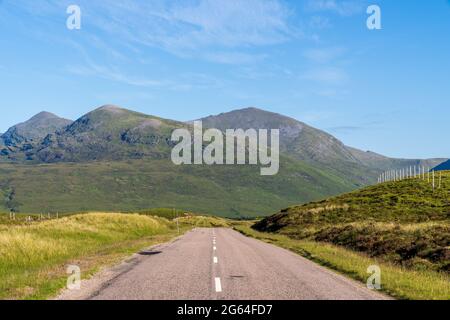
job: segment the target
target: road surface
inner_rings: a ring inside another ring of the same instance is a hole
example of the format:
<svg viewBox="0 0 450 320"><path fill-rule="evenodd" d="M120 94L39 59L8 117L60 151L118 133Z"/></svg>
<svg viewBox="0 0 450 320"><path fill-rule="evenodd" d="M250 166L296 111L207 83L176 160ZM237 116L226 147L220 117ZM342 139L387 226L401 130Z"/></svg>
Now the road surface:
<svg viewBox="0 0 450 320"><path fill-rule="evenodd" d="M183 300L257 300L302 300L331 299L362 300L387 299L384 295L367 289L362 285L317 265L306 259L289 251L243 235L232 229L194 229L175 241L155 247L129 262L124 264L109 274L107 281L97 283L95 289L88 283L86 288L75 294L62 295L61 299L89 299L112 300L116 299L147 300L160 299Z"/></svg>

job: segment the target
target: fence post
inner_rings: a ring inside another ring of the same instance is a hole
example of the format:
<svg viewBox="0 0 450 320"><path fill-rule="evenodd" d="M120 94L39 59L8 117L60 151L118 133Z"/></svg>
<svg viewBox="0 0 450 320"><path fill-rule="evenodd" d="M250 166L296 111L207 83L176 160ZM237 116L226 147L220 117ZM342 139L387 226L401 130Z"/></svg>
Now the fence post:
<svg viewBox="0 0 450 320"><path fill-rule="evenodd" d="M435 188L435 173L433 169L432 174L432 178L433 192Z"/></svg>

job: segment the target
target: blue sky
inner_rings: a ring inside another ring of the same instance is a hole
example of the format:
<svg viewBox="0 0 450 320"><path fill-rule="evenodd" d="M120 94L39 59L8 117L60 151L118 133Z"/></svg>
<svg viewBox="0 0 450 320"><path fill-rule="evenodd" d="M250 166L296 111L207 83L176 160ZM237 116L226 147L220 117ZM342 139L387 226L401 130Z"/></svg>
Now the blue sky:
<svg viewBox="0 0 450 320"><path fill-rule="evenodd" d="M351 146L374 151L390 156L411 158L450 157L449 129L450 111L450 2L446 0L420 1L398 0L373 1L357 0L240 0L115 1L97 0L0 0L0 87L1 105L0 132L42 110L46 110L73 120L96 107L110 103L146 113L179 120L190 120L239 108L253 106L287 115L329 132ZM382 30L368 30L366 26L366 10L369 4L379 4L382 14ZM67 30L66 25L68 4L78 4L82 11L81 30Z"/></svg>

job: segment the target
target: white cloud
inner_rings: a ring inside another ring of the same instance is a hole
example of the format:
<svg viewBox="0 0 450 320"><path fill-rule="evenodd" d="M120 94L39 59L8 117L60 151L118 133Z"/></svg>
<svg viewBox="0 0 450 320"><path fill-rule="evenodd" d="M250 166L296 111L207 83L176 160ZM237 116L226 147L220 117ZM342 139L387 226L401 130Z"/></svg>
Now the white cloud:
<svg viewBox="0 0 450 320"><path fill-rule="evenodd" d="M159 48L181 57L197 58L224 63L246 63L259 58L257 54L250 53L248 49L257 49L261 47L279 44L298 36L298 32L292 27L290 20L292 13L283 0L178 0L170 1L160 0L144 1L128 0L114 1L92 0L77 0L77 4L82 8L82 29L88 28L100 32L98 36L102 38L107 37L111 43L118 43L128 46L142 46ZM72 0L48 0L43 6L32 3L26 0L15 0L10 3L36 17L61 16L65 11L66 5L72 4Z"/></svg>
<svg viewBox="0 0 450 320"><path fill-rule="evenodd" d="M365 1L363 0L309 0L307 4L307 9L311 11L329 11L334 12L342 16L350 16L361 12L363 9Z"/></svg>
<svg viewBox="0 0 450 320"><path fill-rule="evenodd" d="M317 15L313 15L309 20L309 27L315 29L325 29L331 27L331 25L330 20L326 17L321 16Z"/></svg>
<svg viewBox="0 0 450 320"><path fill-rule="evenodd" d="M151 88L163 88L178 91L185 91L193 89L207 89L218 88L222 86L223 82L213 77L198 73L188 73L177 75L177 79L167 79L157 80L145 77L138 77L127 74L123 72L116 67L105 66L96 64L87 59L86 65L73 65L67 66L66 70L70 73L79 76L93 76L102 78L111 81L117 82L136 87Z"/></svg>
<svg viewBox="0 0 450 320"><path fill-rule="evenodd" d="M281 2L274 0L202 0L198 1L191 1L180 3L168 12L170 12L171 20L190 25L194 27L188 34L190 39L200 45L207 44L215 44L233 47L243 45L267 45L279 43L285 41L290 32L287 21L289 15L288 11ZM190 6L185 4L190 2Z"/></svg>
<svg viewBox="0 0 450 320"><path fill-rule="evenodd" d="M224 64L248 64L260 62L266 58L266 55L260 54L250 54L239 52L227 52L221 51L223 52L216 52L206 53L204 56L207 60Z"/></svg>
<svg viewBox="0 0 450 320"><path fill-rule="evenodd" d="M313 81L325 84L340 85L346 83L348 79L347 73L343 70L338 68L332 67L328 67L326 68L322 68L312 69L306 72L306 73L300 77L305 80Z"/></svg>
<svg viewBox="0 0 450 320"><path fill-rule="evenodd" d="M125 74L115 68L110 68L94 64L90 64L89 66L84 66L76 65L67 67L67 71L73 74L83 76L96 76L104 79L122 83L127 84L132 86L145 87L149 88L152 87L166 86L170 83L167 82L149 79L133 77Z"/></svg>
<svg viewBox="0 0 450 320"><path fill-rule="evenodd" d="M311 49L305 51L304 54L305 57L310 60L317 63L327 63L335 59L345 53L345 49L341 47L333 47L329 48Z"/></svg>

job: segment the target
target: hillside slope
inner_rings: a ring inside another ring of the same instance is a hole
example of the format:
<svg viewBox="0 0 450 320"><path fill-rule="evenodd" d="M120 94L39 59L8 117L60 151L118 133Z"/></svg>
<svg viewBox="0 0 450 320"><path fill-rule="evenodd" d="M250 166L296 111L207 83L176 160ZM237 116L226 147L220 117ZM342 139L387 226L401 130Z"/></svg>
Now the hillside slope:
<svg viewBox="0 0 450 320"><path fill-rule="evenodd" d="M0 147L0 189L4 196L0 200L0 209L24 212L111 210L117 211L140 210L155 207L168 207L237 217L269 214L288 205L307 202L346 192L374 182L381 171L366 165L344 144L330 135L291 118L254 108L240 110L204 119L204 127L216 127L223 130L237 128L264 128L281 129L281 169L279 175L272 177L261 177L257 166L174 166L170 158L171 150L175 143L170 140L173 130L180 128L190 129L190 124L174 121L136 112L112 105L106 105L90 112L73 122L66 120L60 122L56 116L45 113L35 116L33 121L27 123L28 130L26 142L16 146Z"/></svg>
<svg viewBox="0 0 450 320"><path fill-rule="evenodd" d="M3 134L0 137L4 146L13 147L18 147L24 143L30 143L37 142L45 137L49 134L53 133L72 123L72 121L67 119L61 118L51 113L43 111L24 122L16 125L10 128Z"/></svg>
<svg viewBox="0 0 450 320"><path fill-rule="evenodd" d="M291 207L261 221L253 227L259 231L272 232L283 234L296 239L310 239L316 241L328 242L339 245L412 268L427 268L450 272L450 172L444 172L441 188L433 190L431 184L426 180L415 179L386 183L366 188L326 200L303 205Z"/></svg>
<svg viewBox="0 0 450 320"><path fill-rule="evenodd" d="M119 160L141 158L145 157L156 158L168 157L172 143L170 139L171 133L174 129L184 126L184 124L147 115L110 105L105 105L83 116L65 128L48 136L31 150L28 151L28 158L37 162L51 163L56 162L82 162L96 160Z"/></svg>
<svg viewBox="0 0 450 320"><path fill-rule="evenodd" d="M397 169L402 169L407 168L411 166L417 166L428 168L432 168L439 164L444 163L447 159L443 158L421 159L403 159L391 158L369 151L363 151L347 146L346 148L351 152L353 156L366 166L370 168L375 169L382 171Z"/></svg>
<svg viewBox="0 0 450 320"><path fill-rule="evenodd" d="M420 164L429 167L433 167L447 159L431 159L427 160L411 159L393 159L371 152L367 152L349 147L333 136L321 130L312 127L295 119L279 114L255 108L247 108L202 118L204 127L217 128L223 131L227 129L280 129L280 147L282 153L295 159L307 162L312 165L329 171L345 180L350 181L359 187L374 183L379 173L387 170L397 169Z"/></svg>
<svg viewBox="0 0 450 320"><path fill-rule="evenodd" d="M261 176L259 166L175 166L168 160L145 159L76 163L62 163L35 165L0 164L0 211L8 212L12 210L18 212L72 212L96 210L117 211L129 211L150 208L173 208L232 217L245 217L269 214L287 205L320 199L324 197L341 193L353 189L352 185L333 175L289 158L283 158L281 162L280 173L275 176Z"/></svg>

